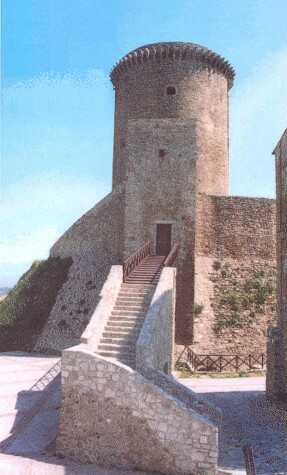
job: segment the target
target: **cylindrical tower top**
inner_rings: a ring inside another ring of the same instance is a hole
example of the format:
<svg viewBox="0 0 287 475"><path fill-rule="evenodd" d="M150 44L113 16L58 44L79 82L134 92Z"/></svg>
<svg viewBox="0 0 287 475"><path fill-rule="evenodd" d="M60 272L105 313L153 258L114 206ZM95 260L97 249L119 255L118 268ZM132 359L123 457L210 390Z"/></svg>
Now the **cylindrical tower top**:
<svg viewBox="0 0 287 475"><path fill-rule="evenodd" d="M110 73L115 90L115 127L113 173L113 186L126 182L130 172L127 165L130 146L135 137L130 136L132 124L139 120L143 121L162 120L162 135L164 128L164 120L169 120L174 126L174 134L181 134L176 129L178 121L184 121L189 129L189 135L194 137L194 146L197 151L197 168L196 175L197 191L223 195L228 193L228 91L232 85L235 74L229 63L217 54L204 47L191 43L170 42L166 43L156 43L139 47L122 58ZM137 146L145 146L138 140Z"/></svg>
<svg viewBox="0 0 287 475"><path fill-rule="evenodd" d="M226 78L228 82L228 88L232 87L235 74L234 70L228 62L218 54L213 52L207 48L197 44L189 42L162 42L144 45L132 51L123 57L114 67L110 75L113 85L116 86L116 84L121 75L137 65L152 61L159 63L166 60L180 60L188 62L189 61L193 64L196 62L200 63L208 69L213 69L223 74Z"/></svg>

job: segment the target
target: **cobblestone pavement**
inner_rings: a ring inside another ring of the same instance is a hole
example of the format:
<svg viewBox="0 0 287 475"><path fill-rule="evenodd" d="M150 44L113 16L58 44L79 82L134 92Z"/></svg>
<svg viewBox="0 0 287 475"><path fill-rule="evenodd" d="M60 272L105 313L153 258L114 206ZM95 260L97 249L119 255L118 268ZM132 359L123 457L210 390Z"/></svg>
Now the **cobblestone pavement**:
<svg viewBox="0 0 287 475"><path fill-rule="evenodd" d="M220 455L219 464L221 469L230 470L234 473L245 473L242 446L247 443L253 445L256 467L258 475L270 475L287 474L287 409L281 408L268 401L265 396L265 378L252 377L248 378L217 379L213 378L199 378L181 379L180 382L201 394L203 399L210 401L222 409L223 413L223 423L220 435Z"/></svg>

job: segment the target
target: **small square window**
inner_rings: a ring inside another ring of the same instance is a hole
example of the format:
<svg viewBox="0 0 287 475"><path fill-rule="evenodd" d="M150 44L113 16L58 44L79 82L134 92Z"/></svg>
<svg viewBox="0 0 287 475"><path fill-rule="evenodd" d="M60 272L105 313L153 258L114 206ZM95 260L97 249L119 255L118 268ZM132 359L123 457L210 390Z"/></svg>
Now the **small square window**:
<svg viewBox="0 0 287 475"><path fill-rule="evenodd" d="M158 154L160 158L164 158L166 156L167 152L165 149L159 149L159 150Z"/></svg>
<svg viewBox="0 0 287 475"><path fill-rule="evenodd" d="M168 86L166 89L167 96L168 95L175 95L176 93L176 88L173 86Z"/></svg>

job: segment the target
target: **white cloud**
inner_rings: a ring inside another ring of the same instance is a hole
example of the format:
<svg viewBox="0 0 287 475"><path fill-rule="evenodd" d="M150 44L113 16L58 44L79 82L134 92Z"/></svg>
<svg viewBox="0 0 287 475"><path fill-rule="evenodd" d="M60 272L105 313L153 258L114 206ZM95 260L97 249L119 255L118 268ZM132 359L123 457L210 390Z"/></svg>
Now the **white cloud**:
<svg viewBox="0 0 287 475"><path fill-rule="evenodd" d="M96 203L104 194L108 192L108 186L104 183L92 178L85 177L63 176L55 174L44 174L38 176L28 177L14 184L9 184L2 188L1 213L1 221L6 220L12 221L15 219L21 219L24 215L31 216L31 213L35 215L34 219L41 219L41 213L54 214L56 221L60 214L65 214L69 218L73 217L77 218L78 213L84 212Z"/></svg>
<svg viewBox="0 0 287 475"><path fill-rule="evenodd" d="M4 239L0 240L0 263L5 265L8 264L17 264L30 263L35 260L47 258L49 249L53 243L59 236L59 231L55 228L44 228L21 235L17 235L13 241L9 239Z"/></svg>
<svg viewBox="0 0 287 475"><path fill-rule="evenodd" d="M287 125L287 92L286 83L287 61L287 47L270 55L256 65L250 75L241 81L237 87L235 83L231 98L231 159L233 192L243 194L273 196L275 187L274 176L274 162L272 158L272 152L276 144Z"/></svg>
<svg viewBox="0 0 287 475"><path fill-rule="evenodd" d="M24 180L19 183L7 186L1 203L0 240L0 265L4 266L25 263L29 265L36 259L42 259L48 256L49 250L56 240L73 222L94 205L108 192L108 187L103 183L98 183L94 180L86 178L67 177L44 175Z"/></svg>

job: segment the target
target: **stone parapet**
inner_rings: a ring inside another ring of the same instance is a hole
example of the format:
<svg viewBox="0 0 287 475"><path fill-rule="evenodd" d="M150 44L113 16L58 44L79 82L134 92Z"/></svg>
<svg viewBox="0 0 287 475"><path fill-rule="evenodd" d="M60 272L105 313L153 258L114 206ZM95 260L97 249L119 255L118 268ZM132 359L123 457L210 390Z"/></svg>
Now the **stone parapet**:
<svg viewBox="0 0 287 475"><path fill-rule="evenodd" d="M150 367L145 367L142 372L143 376L145 377L163 390L168 394L178 399L186 405L190 409L194 410L209 421L219 426L222 424L222 412L220 408L214 406L214 405L203 400L193 391L177 381L174 377L163 373Z"/></svg>
<svg viewBox="0 0 287 475"><path fill-rule="evenodd" d="M145 319L142 329L136 344L136 365L137 371L142 372L145 368L150 367L164 372L169 374L173 369L174 324L176 284L175 280L176 276L176 268L165 267L162 271Z"/></svg>
<svg viewBox="0 0 287 475"><path fill-rule="evenodd" d="M215 425L188 407L185 402L165 391L132 369L116 361L109 361L85 349L85 344L63 351L62 366L62 392L63 396L57 445L57 454L74 458L84 463L95 463L107 467L117 467L127 469L135 469L173 475L215 475L217 466L218 444L218 430Z"/></svg>
<svg viewBox="0 0 287 475"><path fill-rule="evenodd" d="M147 44L132 51L123 57L114 67L111 73L111 79L114 85L115 85L122 74L127 72L131 69L149 62L160 63L167 61L190 61L193 63L198 62L208 68L216 70L225 75L228 81L229 88L232 87L235 74L234 70L228 62L218 54L200 45L188 42L163 42L159 43Z"/></svg>
<svg viewBox="0 0 287 475"><path fill-rule="evenodd" d="M114 307L123 279L123 271L122 266L112 266L108 276L99 295L99 302L91 317L90 321L81 337L81 343L86 343L91 351L96 351L106 324Z"/></svg>

